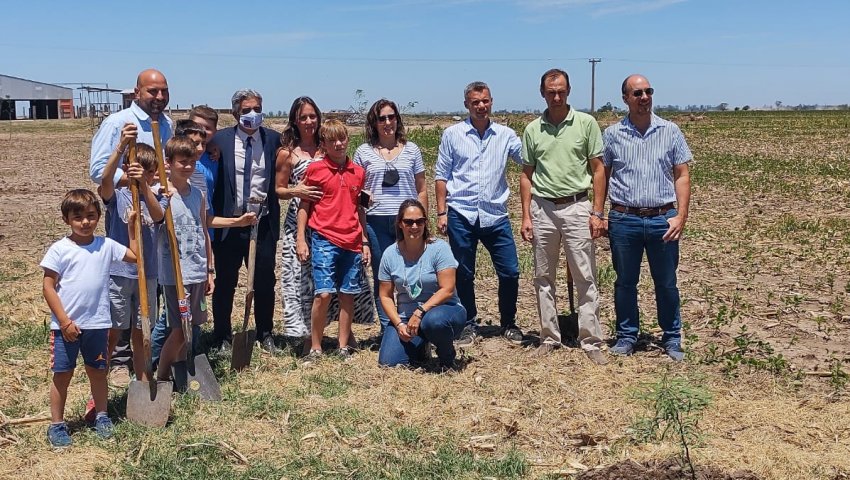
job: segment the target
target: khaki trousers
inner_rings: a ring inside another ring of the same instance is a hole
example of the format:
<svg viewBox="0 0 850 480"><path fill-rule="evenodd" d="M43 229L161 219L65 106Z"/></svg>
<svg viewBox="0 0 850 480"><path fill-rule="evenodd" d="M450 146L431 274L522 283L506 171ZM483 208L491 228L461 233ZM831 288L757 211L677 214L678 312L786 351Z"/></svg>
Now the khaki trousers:
<svg viewBox="0 0 850 480"><path fill-rule="evenodd" d="M590 202L586 200L567 204L557 205L548 200L533 195L531 204L534 256L534 284L541 327L541 343L561 344L562 340L558 320L558 311L556 303L556 278L560 249L564 250L577 294L578 316L578 339L584 349L597 349L602 343L602 331L600 323L594 247L589 228Z"/></svg>

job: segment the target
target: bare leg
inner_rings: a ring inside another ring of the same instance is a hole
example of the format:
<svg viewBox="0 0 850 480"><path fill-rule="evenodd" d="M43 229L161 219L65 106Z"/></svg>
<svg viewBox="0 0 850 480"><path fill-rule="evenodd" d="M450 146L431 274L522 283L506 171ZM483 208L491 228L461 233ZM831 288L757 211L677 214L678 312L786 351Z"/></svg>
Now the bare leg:
<svg viewBox="0 0 850 480"><path fill-rule="evenodd" d="M97 413L106 412L107 408L108 389L107 380L107 374L108 370L104 369L97 369L86 365L85 368L86 373L89 379L92 396L95 402L95 409Z"/></svg>
<svg viewBox="0 0 850 480"><path fill-rule="evenodd" d="M327 314L331 299L331 293L321 293L314 297L313 305L311 311L311 349L321 351L321 343L323 336L325 326L327 322Z"/></svg>
<svg viewBox="0 0 850 480"><path fill-rule="evenodd" d="M50 404L52 423L58 423L64 421L64 410L67 397L67 393L68 387L73 376L73 370L66 372L58 372L53 374L53 378L50 389Z"/></svg>
<svg viewBox="0 0 850 480"><path fill-rule="evenodd" d="M157 380L166 380L170 379L171 373L171 368L172 364L186 358L186 346L182 328L178 327L172 328L170 333L163 346L157 371Z"/></svg>
<svg viewBox="0 0 850 480"><path fill-rule="evenodd" d="M107 363L108 366L111 359L112 353L116 347L119 341L123 331L120 329L110 328L108 335Z"/></svg>
<svg viewBox="0 0 850 480"><path fill-rule="evenodd" d="M339 292L338 297L340 307L339 322L339 342L340 348L346 342L350 343L353 339L352 325L354 310L354 296L350 294L340 293Z"/></svg>

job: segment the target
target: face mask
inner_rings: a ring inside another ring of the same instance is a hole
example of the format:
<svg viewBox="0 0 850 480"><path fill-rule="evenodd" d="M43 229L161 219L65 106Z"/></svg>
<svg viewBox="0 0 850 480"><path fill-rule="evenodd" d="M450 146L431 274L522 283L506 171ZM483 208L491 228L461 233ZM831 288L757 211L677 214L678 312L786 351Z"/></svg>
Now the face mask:
<svg viewBox="0 0 850 480"><path fill-rule="evenodd" d="M263 113L251 111L250 113L241 115L240 117L239 124L245 128L249 129L254 130L258 129L262 124L263 120Z"/></svg>

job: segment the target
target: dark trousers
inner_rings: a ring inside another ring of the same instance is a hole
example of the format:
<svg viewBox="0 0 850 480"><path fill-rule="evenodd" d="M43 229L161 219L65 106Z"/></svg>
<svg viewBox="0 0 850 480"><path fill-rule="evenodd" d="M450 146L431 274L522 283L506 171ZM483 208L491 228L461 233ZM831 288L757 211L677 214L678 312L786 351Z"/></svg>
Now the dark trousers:
<svg viewBox="0 0 850 480"><path fill-rule="evenodd" d="M250 234L250 227L230 228L227 237L213 243L216 270L212 306L214 325L214 339L216 343L226 340L230 341L232 337L231 319L233 303L241 265L247 266ZM253 308L257 334L257 339L261 340L272 333L275 298L275 282L276 241L271 232L267 221L261 221L259 226L256 250L256 256L254 286L255 295ZM243 312L239 312L237 322L243 321Z"/></svg>
<svg viewBox="0 0 850 480"><path fill-rule="evenodd" d="M517 252L509 219L507 218L490 227L480 227L480 219L473 225L453 209L448 208L447 231L452 252L459 265L456 272L456 288L461 304L465 307L467 316L467 327L476 328L477 307L475 301L475 289L474 284L477 247L479 240L490 254L498 280L498 304L501 326L507 328L516 326L515 321L519 283L519 272Z"/></svg>

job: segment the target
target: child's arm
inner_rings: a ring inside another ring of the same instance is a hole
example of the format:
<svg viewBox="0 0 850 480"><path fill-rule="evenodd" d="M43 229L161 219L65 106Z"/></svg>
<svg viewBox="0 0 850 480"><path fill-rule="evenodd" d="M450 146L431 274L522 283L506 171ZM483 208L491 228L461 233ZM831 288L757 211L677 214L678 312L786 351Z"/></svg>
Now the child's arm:
<svg viewBox="0 0 850 480"><path fill-rule="evenodd" d="M129 263L137 264L138 257L139 241L136 235L135 225L138 220L138 212L134 210L131 210L128 216L128 228L129 246L124 255L123 261Z"/></svg>
<svg viewBox="0 0 850 480"><path fill-rule="evenodd" d="M204 215L206 219L205 223L208 228L228 228L248 226L252 226L258 222L257 216L255 212L248 212L239 217L233 218L221 217L213 215L208 216Z"/></svg>
<svg viewBox="0 0 850 480"><path fill-rule="evenodd" d="M306 229L309 217L312 207L312 203L307 201L301 201L297 213L296 252L299 261L306 262L309 258L309 249L306 242Z"/></svg>
<svg viewBox="0 0 850 480"><path fill-rule="evenodd" d="M366 212L364 207L358 205L358 213L359 219L361 226L361 232L363 245L362 250L362 263L367 266L371 260L371 247L368 242L368 238L366 220Z"/></svg>
<svg viewBox="0 0 850 480"><path fill-rule="evenodd" d="M205 290L206 295L211 295L214 291L214 259L209 236L209 230L206 228L202 228L203 232L207 259L207 263L206 267L208 273L207 277L206 292ZM204 200L201 207L201 218L202 224L207 225L206 203Z"/></svg>
<svg viewBox="0 0 850 480"><path fill-rule="evenodd" d="M43 295L51 311L57 319L59 323L61 333L64 339L69 342L76 341L81 332L79 328L73 320L69 318L63 306L56 289L59 277L58 273L52 270L45 268L43 282Z"/></svg>
<svg viewBox="0 0 850 480"><path fill-rule="evenodd" d="M110 155L104 168L102 174L100 194L105 203L112 199L116 186L113 178L118 168L118 164L131 139L137 138L137 126L131 123L126 123L122 129L119 143Z"/></svg>

